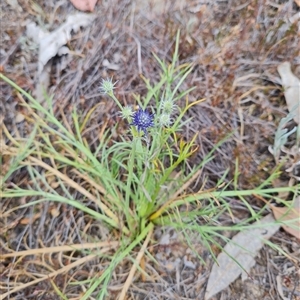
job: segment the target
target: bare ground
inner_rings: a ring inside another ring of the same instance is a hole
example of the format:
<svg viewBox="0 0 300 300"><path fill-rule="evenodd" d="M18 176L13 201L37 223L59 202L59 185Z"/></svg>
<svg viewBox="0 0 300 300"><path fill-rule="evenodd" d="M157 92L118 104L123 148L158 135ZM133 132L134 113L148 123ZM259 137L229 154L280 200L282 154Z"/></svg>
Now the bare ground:
<svg viewBox="0 0 300 300"><path fill-rule="evenodd" d="M190 101L206 97L206 102L192 108L187 116L193 118L183 135L187 140L196 132L200 133L197 142L201 148L190 163L197 165L213 146L230 132L234 131L234 135L219 149L214 160L208 164L196 184L201 186L205 180L206 187L214 187L224 170L229 168L228 183L233 175L237 158L240 171L239 188L249 189L256 186L273 171L275 165L273 157L268 151L268 146L272 145L275 131L280 120L287 112L282 90L278 80L277 65L286 60L291 62L295 74L300 78L299 35L299 23L288 21L300 10L294 1L212 1L205 4L201 1L167 1L162 5L154 2L149 7L146 0L142 3L120 0L114 1L98 3L95 10L97 17L91 26L73 35L68 45L74 54L52 58L49 94L54 94L55 110L59 118L61 111L70 112L75 105L83 115L98 102L104 103L91 117L84 135L92 148L96 145L100 127L113 125L117 120L117 109L111 101L101 95L98 90L101 78L112 77L118 81L116 94L123 103L134 104L133 93L144 95L146 90L140 74L154 82L159 78L159 69L152 53L165 60L171 60L176 32L181 29L180 63L188 62L194 64L194 69L182 89L197 86L190 96ZM96 240L110 239L105 227L76 210L65 206L46 203L37 207L15 212L7 218L1 220L0 247L6 252L12 250L16 251ZM37 48L25 36L25 26L29 19L51 31L58 27L68 16L76 11L68 1L61 1L54 5L48 1L30 2L20 0L18 5L8 4L14 1L1 1L1 43L0 70L24 89L33 92L37 79ZM146 270L152 279L144 283L139 276L129 290L128 299L204 299L205 287L212 263L207 250L197 243L199 254L207 264L203 265L195 261L186 245L174 241L165 247L154 247L152 252L162 254L161 266L148 265ZM250 279L244 282L239 279L227 289L212 299L261 299L281 299L281 290L287 299L300 299L299 280L299 265L276 251L265 246L260 253ZM11 259L0 262L0 275L1 289L5 292L21 283L26 283L51 270L58 270L79 257L54 255L34 256L18 261ZM102 272L106 264L105 260L96 258L78 268L24 289L7 299L59 299L54 289L54 284L71 299L80 299L81 291L68 284L72 278L79 280L90 278ZM17 123L18 111L22 110L15 94L4 82L0 82L2 96L1 113L5 124L14 135L26 136L29 130L24 123ZM125 261L122 265L118 266L110 284L110 299L117 299L131 265ZM271 240L292 256L300 252L296 239L280 230ZM183 268L183 259L186 255L196 263L195 270ZM1 199L1 212L18 204L8 199ZM238 199L231 205L243 215L243 208ZM264 205L257 199L248 199L254 208ZM17 183L25 179L22 170L13 179ZM180 263L178 268L173 269L172 264L178 258ZM230 216L224 216L224 224L231 223ZM116 134L122 134L124 128L121 123ZM5 160L1 171L5 172ZM107 61L116 67L107 66ZM287 184L287 177L281 180Z"/></svg>

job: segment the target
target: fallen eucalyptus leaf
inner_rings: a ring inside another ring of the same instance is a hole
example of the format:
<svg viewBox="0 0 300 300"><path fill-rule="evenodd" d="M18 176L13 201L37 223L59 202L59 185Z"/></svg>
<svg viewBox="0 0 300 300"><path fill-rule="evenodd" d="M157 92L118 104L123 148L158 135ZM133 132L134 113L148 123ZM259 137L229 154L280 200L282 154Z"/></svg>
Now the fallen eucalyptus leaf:
<svg viewBox="0 0 300 300"><path fill-rule="evenodd" d="M292 222L286 225L282 225L282 228L287 232L300 240L300 196L298 196L295 200L292 208L286 207L279 207L271 206L274 216L277 221L290 221Z"/></svg>
<svg viewBox="0 0 300 300"><path fill-rule="evenodd" d="M39 46L38 69L38 82L36 86L35 92L35 96L39 102L45 105L44 100L44 94L47 90L50 83L50 75L51 66L49 62L51 58L55 57L57 55L63 55L68 53L68 49L64 46L71 38L71 32L77 32L81 27L85 27L91 24L95 17L95 15L91 14L82 13L78 13L68 16L67 20L59 27L55 30L50 33L45 31L39 27L33 22L28 24L26 30L27 36L33 39Z"/></svg>
<svg viewBox="0 0 300 300"><path fill-rule="evenodd" d="M291 66L289 62L284 62L277 67L278 73L280 74L282 82L282 85L284 89L284 94L286 101L288 109L290 112L294 113L294 121L298 124L299 124L300 118L300 80L293 74L291 70Z"/></svg>
<svg viewBox="0 0 300 300"><path fill-rule="evenodd" d="M209 299L216 294L226 288L242 274L242 278L244 279L248 278L247 273L250 271L251 267L255 265L255 257L264 244L264 240L268 239L276 233L280 227L280 225L275 223L274 217L270 214L260 220L260 221L253 224L253 228L239 233L224 247L223 252L218 255L217 262L213 266L208 282L205 296L205 300Z"/></svg>
<svg viewBox="0 0 300 300"><path fill-rule="evenodd" d="M39 64L40 62L39 71L44 67L49 60L57 54L60 48L64 46L71 38L71 31L77 32L81 27L85 27L91 24L95 16L90 14L81 13L77 13L73 15L69 15L65 23L64 23L58 28L52 32L42 38L39 43L40 44L39 55Z"/></svg>

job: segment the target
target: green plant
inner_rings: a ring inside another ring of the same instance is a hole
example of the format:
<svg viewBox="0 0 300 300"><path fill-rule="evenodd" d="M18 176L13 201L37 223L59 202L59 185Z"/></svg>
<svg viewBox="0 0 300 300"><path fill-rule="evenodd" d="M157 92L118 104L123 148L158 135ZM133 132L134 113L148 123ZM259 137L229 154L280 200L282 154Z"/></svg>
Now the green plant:
<svg viewBox="0 0 300 300"><path fill-rule="evenodd" d="M289 136L293 134L293 133L297 131L297 136L299 135L300 135L300 129L296 127L292 128L289 132L287 128L285 128L285 127L287 123L291 121L294 117L295 113L293 109L287 116L281 119L278 125L278 127L275 134L273 147L269 145L269 150L272 155L273 155L275 160L277 164L279 163L279 159L282 149L287 142ZM296 144L300 143L299 142L299 138L297 137L297 141ZM298 107L295 107L295 111L296 109Z"/></svg>
<svg viewBox="0 0 300 300"><path fill-rule="evenodd" d="M75 109L72 114L73 123L69 124L65 118L61 121L56 118L52 109L51 98L48 99L49 109L45 108L30 95L1 74L1 78L27 98L28 102L21 98L28 111L27 121L34 128L28 139L16 139L5 130L6 137L10 140L10 146L3 145L3 154L11 157L10 169L2 178L2 197L8 198L29 197L35 199L17 207L13 210L31 206L46 201L58 202L73 206L118 232L112 254L106 257L111 262L102 274L86 282L87 288L81 299L88 299L92 294L97 293L97 299L104 299L107 294L107 287L116 266L126 258L131 258L134 263L120 297L125 295L136 269L143 270L139 265L143 255L150 255L146 250L152 238L154 226L170 226L183 233L188 243L192 247L190 233L195 233L200 236L204 244L210 249L215 237L219 237L224 228L216 225L216 220L221 213L230 208L226 199L230 197L238 197L247 204L245 197L256 194L270 199L275 191L294 191L293 187L277 189L269 189L265 187L270 181L269 179L257 189L248 191L226 190L221 177L215 189L190 193L186 192L198 176L202 168L213 158L213 154L223 141L216 145L199 165L187 170L187 159L197 151L196 135L189 141L185 141L178 135L184 123L182 120L187 110L201 102L203 99L189 103L188 94L193 88L182 92L179 88L192 70L192 66L187 64L177 66L179 37L178 33L173 61L169 65L155 57L162 70L160 81L152 85L148 80L144 79L148 92L142 99L135 97L140 109L134 112L130 107L123 107L114 94L114 83L110 80L102 80L101 91L111 97L119 107L121 116L127 120L130 134L119 141L110 144L109 130L100 141L98 147L92 151L82 135L89 114L82 118ZM24 187L6 183L10 176L20 168L25 168L31 178ZM225 228L229 230L244 230L264 212L264 208L257 212L250 209L251 217L241 224ZM137 247L141 247L136 258L132 258L133 252ZM185 104L182 109L177 103L186 98ZM91 255L104 255L104 252L96 252L90 251ZM80 196L75 199L71 190L75 190ZM202 217L208 221L204 224L198 221ZM92 205L86 206L87 200L92 201ZM12 209L3 214L10 215Z"/></svg>

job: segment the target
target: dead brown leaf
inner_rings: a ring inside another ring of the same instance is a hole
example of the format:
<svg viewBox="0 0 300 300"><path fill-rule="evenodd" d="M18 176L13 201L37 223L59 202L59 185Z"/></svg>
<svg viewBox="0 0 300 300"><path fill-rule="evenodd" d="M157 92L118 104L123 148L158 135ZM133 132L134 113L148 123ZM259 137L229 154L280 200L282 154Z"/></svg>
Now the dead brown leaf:
<svg viewBox="0 0 300 300"><path fill-rule="evenodd" d="M288 225L282 225L282 227L285 231L294 236L300 240L300 196L298 196L295 200L294 205L293 203L293 208L285 207L279 207L271 206L275 219L279 221L288 221L295 220L292 222Z"/></svg>

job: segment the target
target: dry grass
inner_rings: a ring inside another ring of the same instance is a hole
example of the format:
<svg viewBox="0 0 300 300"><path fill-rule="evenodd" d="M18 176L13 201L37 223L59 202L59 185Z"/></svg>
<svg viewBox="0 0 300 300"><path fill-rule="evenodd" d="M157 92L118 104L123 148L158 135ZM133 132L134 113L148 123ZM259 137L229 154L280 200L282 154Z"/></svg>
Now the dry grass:
<svg viewBox="0 0 300 300"><path fill-rule="evenodd" d="M68 46L77 54L53 59L49 93L54 95L56 116L65 116L70 124L69 113L75 105L83 116L98 102L98 107L90 117L83 134L91 148L96 147L99 134L119 121L114 105L98 92L100 79L113 76L118 81L116 96L125 103L134 103L133 93L144 95L145 89L139 73L154 82L160 76L152 52L162 59L170 60L176 32L181 28L180 63L192 62L195 67L183 89L195 86L190 101L205 97L205 102L193 108L186 117L194 118L182 134L187 139L199 131L199 151L190 164L197 164L211 149L215 144L231 132L235 133L218 151L214 160L209 163L200 175L196 185L214 187L224 170L229 168L228 181L232 178L237 159L241 175L238 187L250 189L260 183L275 168L273 158L266 148L273 143L274 132L279 121L287 112L276 69L279 64L287 59L294 65L294 73L300 77L299 38L299 24L287 22L300 10L293 1L215 1L202 5L197 1L186 1L184 5L146 8L142 4L133 4L129 1L114 0L112 4L100 3L97 8L97 18L92 26L74 35ZM55 291L56 287L71 299L79 299L84 290L73 289L72 283L93 278L105 270L107 262L97 256L97 251L111 252L115 245L108 242L114 233L77 210L62 204L42 203L34 207L12 211L0 220L0 250L6 255L0 262L0 289L2 293L12 293L10 299L60 299ZM35 20L52 31L75 9L67 2L55 6L48 1L39 1L40 8L24 1L19 1L23 13L1 2L2 19L1 38L3 45L0 58L0 66L5 74L26 90L33 91L36 80L37 52L25 38L23 25L25 20ZM203 299L205 285L211 263L207 251L197 244L200 256L207 262L207 266L197 264L196 270L182 269L182 258L189 254L187 245L175 242L162 249L151 244L151 254L164 253L166 263L181 258L177 270L145 262L146 283L143 276L135 278L128 291L128 299ZM258 283L259 292L250 294L253 285L242 292L239 281L221 295L221 299L253 299L253 294L258 299L279 299L277 276L284 274L286 268L293 267L286 259L274 251L265 248L252 275ZM31 128L24 123L16 123L17 112L22 109L14 92L4 83L0 82L3 104L1 108L2 120L13 136L27 137ZM117 299L131 271L129 261L124 261L116 270L110 285L110 299ZM299 251L299 247L291 237L279 232L273 240L290 254ZM1 199L0 208L2 214L32 199ZM94 248L85 257L64 245L92 243ZM25 184L28 178L21 168L10 181L18 185ZM119 70L111 70L104 66L105 60L118 65ZM294 286L299 280L295 272L287 276ZM4 156L2 173L8 168L9 157ZM125 131L121 122L115 133L116 137ZM242 214L243 206L237 201L233 204ZM76 174L65 174L75 181L80 182ZM252 205L262 206L262 202L252 199ZM230 216L224 216L224 224L230 220ZM294 299L299 299L300 295L293 294ZM108 243L97 245L101 241Z"/></svg>

